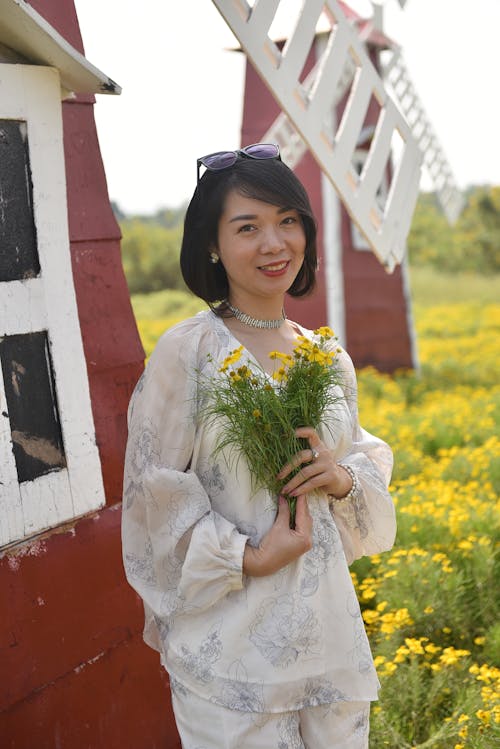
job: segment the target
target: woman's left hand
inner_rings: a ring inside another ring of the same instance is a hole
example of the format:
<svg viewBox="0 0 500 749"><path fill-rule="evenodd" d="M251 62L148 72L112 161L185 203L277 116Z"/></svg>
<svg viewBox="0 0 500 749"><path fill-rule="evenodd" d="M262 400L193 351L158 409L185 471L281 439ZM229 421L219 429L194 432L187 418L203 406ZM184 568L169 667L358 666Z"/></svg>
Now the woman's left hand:
<svg viewBox="0 0 500 749"><path fill-rule="evenodd" d="M346 495L352 487L352 481L350 475L341 465L337 464L333 456L333 452L324 445L315 429L311 427L300 427L295 432L296 437L308 439L311 449L305 449L296 454L293 460L284 466L276 476L280 479L285 479L297 466L303 466L300 470L281 490L284 495L295 496L303 495L316 489L320 489L326 493L340 498Z"/></svg>

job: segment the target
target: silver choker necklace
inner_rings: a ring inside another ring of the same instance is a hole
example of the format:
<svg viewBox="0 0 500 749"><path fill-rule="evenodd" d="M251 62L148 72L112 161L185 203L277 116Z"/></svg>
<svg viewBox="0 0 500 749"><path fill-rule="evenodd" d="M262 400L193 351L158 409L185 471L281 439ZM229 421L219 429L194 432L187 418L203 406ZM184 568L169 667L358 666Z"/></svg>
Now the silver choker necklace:
<svg viewBox="0 0 500 749"><path fill-rule="evenodd" d="M287 318L283 310L282 312L282 316L277 319L266 320L254 318L243 312L238 308L233 306L227 301L227 305L235 317L237 319L244 324L252 327L264 329L276 329L280 327Z"/></svg>

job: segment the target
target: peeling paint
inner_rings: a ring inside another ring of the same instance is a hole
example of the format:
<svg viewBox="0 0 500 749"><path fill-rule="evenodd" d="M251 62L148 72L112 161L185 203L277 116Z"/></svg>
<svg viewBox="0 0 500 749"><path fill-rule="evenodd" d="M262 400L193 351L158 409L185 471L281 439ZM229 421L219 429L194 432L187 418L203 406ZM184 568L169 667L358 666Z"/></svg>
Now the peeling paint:
<svg viewBox="0 0 500 749"><path fill-rule="evenodd" d="M19 430L12 430L12 441L21 447L26 454L50 466L64 467L66 463L63 451L53 444L50 440L28 434Z"/></svg>
<svg viewBox="0 0 500 749"><path fill-rule="evenodd" d="M31 544L24 545L7 554L7 561L9 568L13 571L18 571L21 562L21 558L28 556L33 556L37 557L41 556L47 552L46 541L38 540Z"/></svg>

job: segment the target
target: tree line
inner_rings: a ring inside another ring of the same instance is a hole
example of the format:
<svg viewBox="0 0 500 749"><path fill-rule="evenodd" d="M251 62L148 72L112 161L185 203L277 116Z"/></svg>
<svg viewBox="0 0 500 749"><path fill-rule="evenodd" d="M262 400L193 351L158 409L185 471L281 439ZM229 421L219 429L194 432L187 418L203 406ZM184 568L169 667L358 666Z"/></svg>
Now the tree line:
<svg viewBox="0 0 500 749"><path fill-rule="evenodd" d="M431 267L446 272L461 272L466 271L484 274L500 273L500 186L477 186L467 189L465 208L455 225L451 228L440 210L435 194L430 192L420 194L408 239L410 265ZM176 209L165 208L152 215L126 216L115 203L114 210L122 231L122 257L130 293L147 293L164 289L186 289L179 268L179 256L182 237L182 227L186 205Z"/></svg>

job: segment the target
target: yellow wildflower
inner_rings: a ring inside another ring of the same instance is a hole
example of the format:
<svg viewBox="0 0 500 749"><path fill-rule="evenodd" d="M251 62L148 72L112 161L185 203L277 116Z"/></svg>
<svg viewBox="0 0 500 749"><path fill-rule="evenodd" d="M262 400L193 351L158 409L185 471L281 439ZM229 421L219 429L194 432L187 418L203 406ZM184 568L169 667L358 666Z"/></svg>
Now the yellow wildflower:
<svg viewBox="0 0 500 749"><path fill-rule="evenodd" d="M274 372L272 376L276 381L281 382L285 381L287 378L287 373L286 368L282 366L277 370Z"/></svg>
<svg viewBox="0 0 500 749"><path fill-rule="evenodd" d="M481 710L477 710L475 714L479 721L484 725L488 727L490 726L491 722L491 711L489 710L485 710L479 709Z"/></svg>
<svg viewBox="0 0 500 749"><path fill-rule="evenodd" d="M237 362L241 357L244 348L242 344L239 348L232 350L229 355L224 359L219 371L224 372L228 369L229 366Z"/></svg>
<svg viewBox="0 0 500 749"><path fill-rule="evenodd" d="M321 326L321 327L315 330L314 329L314 334L322 337L326 339L327 339L331 338L336 336L335 335L333 331L330 327L326 326Z"/></svg>

